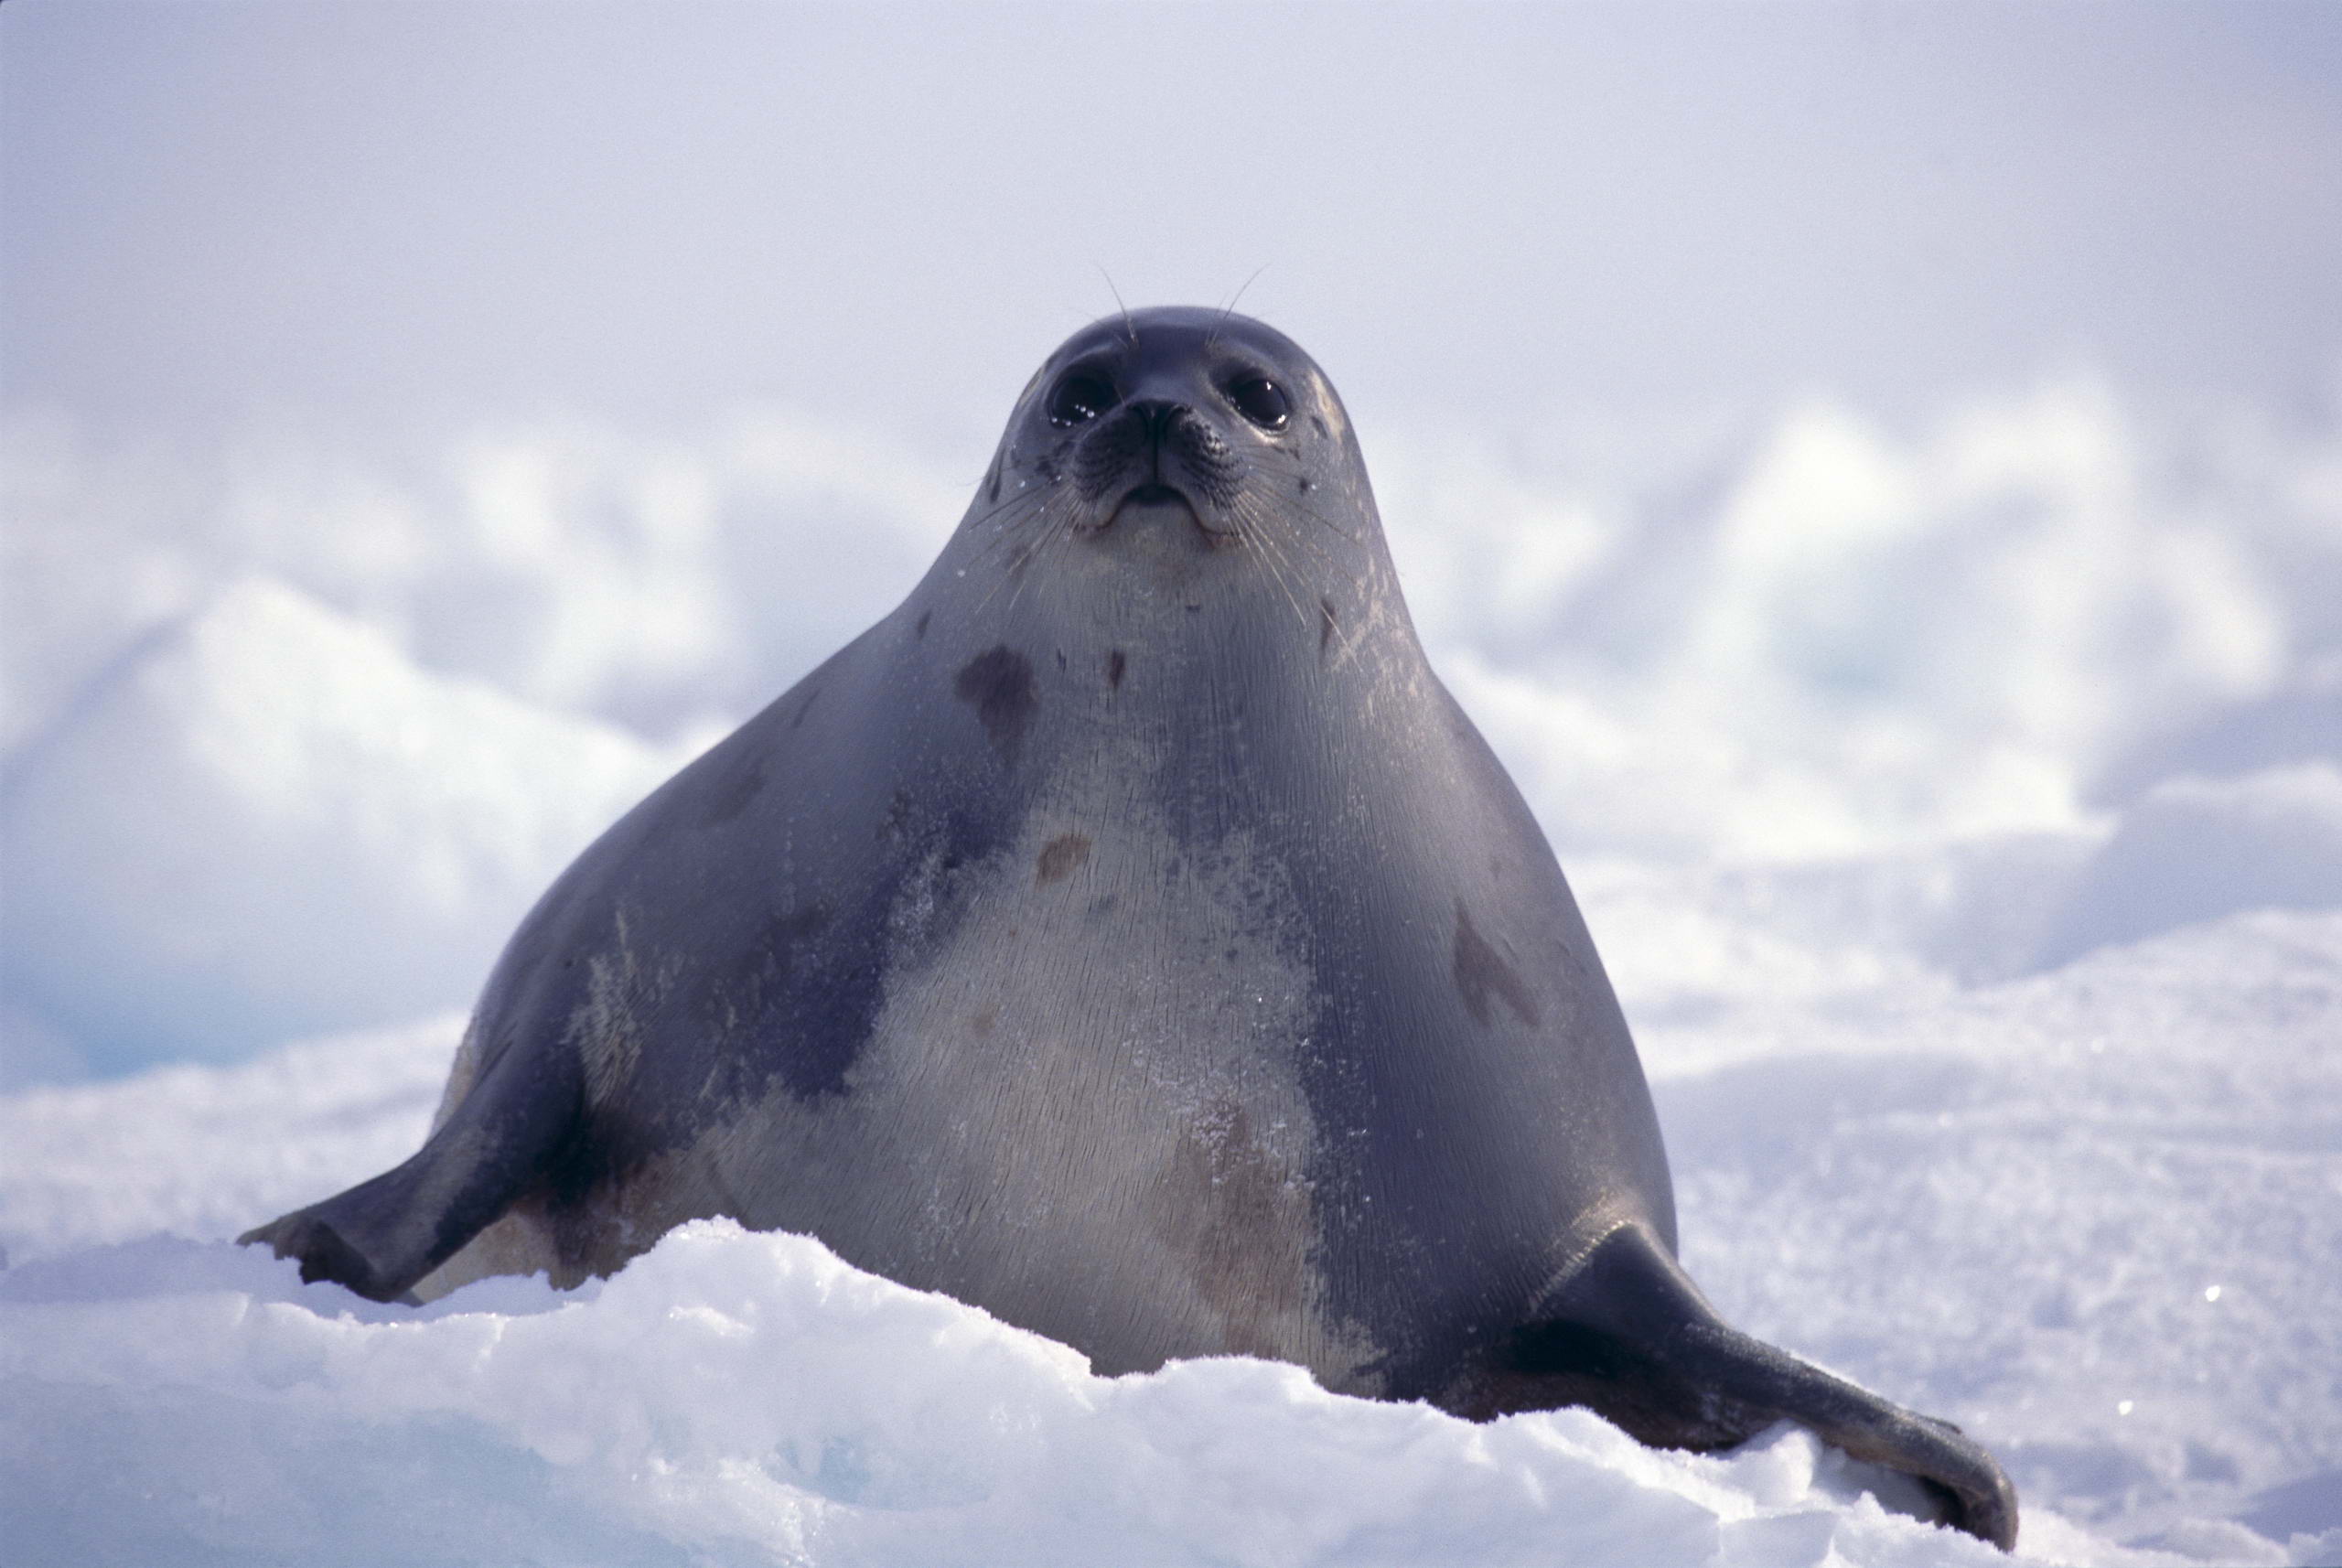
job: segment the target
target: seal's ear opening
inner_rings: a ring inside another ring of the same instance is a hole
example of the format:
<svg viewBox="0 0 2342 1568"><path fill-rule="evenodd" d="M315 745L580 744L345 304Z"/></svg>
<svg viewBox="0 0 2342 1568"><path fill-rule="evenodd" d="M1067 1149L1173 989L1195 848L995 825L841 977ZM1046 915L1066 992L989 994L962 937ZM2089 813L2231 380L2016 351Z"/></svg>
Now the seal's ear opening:
<svg viewBox="0 0 2342 1568"><path fill-rule="evenodd" d="M1709 1452L1739 1444L1780 1421L1793 1422L1853 1457L1915 1477L1940 1504L1941 1521L2013 1551L2018 1524L2014 1490L1992 1456L1949 1423L1918 1415L1726 1325L1646 1227L1630 1223L1613 1232L1562 1281L1530 1325L1511 1334L1461 1412L1477 1419L1571 1404L1591 1409L1647 1445Z"/></svg>

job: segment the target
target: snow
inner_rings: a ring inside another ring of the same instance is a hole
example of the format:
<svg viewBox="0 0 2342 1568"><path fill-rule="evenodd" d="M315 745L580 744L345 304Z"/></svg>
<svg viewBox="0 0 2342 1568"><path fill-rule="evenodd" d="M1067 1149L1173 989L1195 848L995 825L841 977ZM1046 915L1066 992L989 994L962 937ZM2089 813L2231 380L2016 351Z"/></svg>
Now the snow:
<svg viewBox="0 0 2342 1568"><path fill-rule="evenodd" d="M271 578L233 583L188 619L157 633L79 696L70 726L16 769L4 831L12 896L43 913L13 936L11 961L31 998L90 1041L102 1064L128 1065L156 1038L173 1038L183 1056L234 1057L254 1039L284 1038L331 1026L354 1008L386 1017L443 1003L435 984L509 930L552 876L607 822L681 763L607 724L550 714L480 682L425 676L382 637Z"/></svg>
<svg viewBox="0 0 2342 1568"><path fill-rule="evenodd" d="M1723 1460L1649 1452L1585 1412L1559 1412L1476 1428L1423 1408L1336 1400L1296 1369L1236 1359L1184 1363L1155 1376L1097 1380L1077 1354L965 1308L851 1270L811 1239L755 1235L710 1220L689 1225L616 1278L564 1299L535 1282L487 1282L420 1314L305 1300L286 1264L171 1241L81 1258L17 1282L8 1310L7 1372L44 1435L10 1455L20 1542L64 1557L297 1560L329 1538L338 1562L689 1562L1546 1563L1561 1541L1585 1563L1816 1561L1833 1541L1861 1560L1893 1541L1925 1563L1989 1563L1999 1555L1978 1542L1901 1523L1851 1493L1843 1465L1784 1432ZM456 1479L418 1519L406 1507L419 1477ZM159 1495L145 1488L158 1469L180 1483Z"/></svg>
<svg viewBox="0 0 2342 1568"><path fill-rule="evenodd" d="M553 426L470 431L435 448L274 438L216 450L109 446L29 415L0 431L8 512L0 827L8 898L0 1140L0 1513L14 1560L51 1562L1490 1563L1961 1564L1998 1554L1907 1516L1908 1487L1782 1429L1718 1457L1647 1452L1581 1412L1470 1426L1427 1410L1335 1399L1290 1369L1231 1359L1101 1380L1069 1349L846 1267L813 1240L692 1225L611 1279L564 1295L532 1281L488 1280L421 1311L369 1305L228 1239L403 1157L428 1124L469 993L527 900L603 822L898 596L959 509L946 468L866 434L765 408L684 437ZM1434 660L1509 762L1562 853L1635 1026L1670 1139L1689 1268L1735 1323L1974 1433L2007 1464L2025 1503L2020 1556L2047 1563L2324 1563L2342 1553L2342 438L2248 408L2183 416L2081 380L1976 401L1898 430L1820 400L1692 451L1400 430L1364 436L1413 604Z"/></svg>

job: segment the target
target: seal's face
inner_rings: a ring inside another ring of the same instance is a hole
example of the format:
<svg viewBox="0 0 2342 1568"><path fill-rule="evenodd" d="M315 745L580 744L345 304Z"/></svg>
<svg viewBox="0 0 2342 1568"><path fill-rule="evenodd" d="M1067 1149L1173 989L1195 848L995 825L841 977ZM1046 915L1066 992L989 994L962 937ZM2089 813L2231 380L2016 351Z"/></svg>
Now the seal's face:
<svg viewBox="0 0 2342 1568"><path fill-rule="evenodd" d="M1043 535L1063 534L1108 545L1147 540L1157 548L1190 554L1254 545L1280 551L1299 519L1353 514L1365 485L1343 411L1321 371L1295 344L1260 323L1221 312L1180 307L1108 317L1079 332L1047 360L1020 400L970 521ZM1354 493L1336 499L1327 487Z"/></svg>

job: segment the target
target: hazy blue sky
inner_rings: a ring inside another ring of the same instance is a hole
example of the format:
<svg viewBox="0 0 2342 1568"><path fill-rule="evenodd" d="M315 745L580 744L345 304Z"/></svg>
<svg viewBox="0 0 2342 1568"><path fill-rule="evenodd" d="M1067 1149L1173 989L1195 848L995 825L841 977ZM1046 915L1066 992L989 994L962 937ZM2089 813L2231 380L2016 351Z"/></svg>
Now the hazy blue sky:
<svg viewBox="0 0 2342 1568"><path fill-rule="evenodd" d="M2342 364L2342 5L1456 6L1133 5L1029 7L230 0L10 0L0 11L6 392L107 427L273 415L459 417L562 408L663 424L744 397L772 396L954 443L992 427L1043 350L1111 304L1101 266L1132 303L1222 300L1260 268L1243 304L1315 349L1360 410L1462 419L1545 405L1659 413L1824 385L1880 406L2089 363L2128 383L2325 397Z"/></svg>

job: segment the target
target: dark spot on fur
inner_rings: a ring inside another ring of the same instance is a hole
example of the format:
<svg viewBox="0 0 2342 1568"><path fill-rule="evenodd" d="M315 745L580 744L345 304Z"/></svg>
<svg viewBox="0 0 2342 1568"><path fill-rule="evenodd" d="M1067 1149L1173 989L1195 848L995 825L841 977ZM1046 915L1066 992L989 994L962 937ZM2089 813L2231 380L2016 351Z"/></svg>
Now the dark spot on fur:
<svg viewBox="0 0 2342 1568"><path fill-rule="evenodd" d="M907 801L901 827L886 846L898 874L879 876L871 883L871 900L865 907L883 927L885 949L897 959L922 950L951 929L964 912L975 879L971 868L985 865L1007 847L1000 841L1004 824L948 805L948 799L923 795L914 803Z"/></svg>
<svg viewBox="0 0 2342 1568"><path fill-rule="evenodd" d="M888 961L946 930L956 918L962 898L949 885L937 886L922 929L907 934L897 918L896 885L883 879L879 886L843 905L813 900L770 910L739 932L745 940L705 954L705 961L721 966L692 988L701 993L698 1010L688 1015L672 1008L645 1019L645 1042L675 1042L688 1031L722 1043L719 1050L645 1049L638 1073L662 1080L628 1103L699 1108L693 1118L701 1122L780 1086L803 1100L849 1093L849 1075L870 1039L878 1015ZM669 1144L660 1138L637 1147L645 1152Z"/></svg>
<svg viewBox="0 0 2342 1568"><path fill-rule="evenodd" d="M1092 840L1080 832L1067 832L1055 837L1045 845L1037 859L1037 886L1046 886L1065 880L1088 861L1092 848Z"/></svg>
<svg viewBox="0 0 2342 1568"><path fill-rule="evenodd" d="M1111 689L1118 690L1126 670L1127 662L1124 651L1115 649L1110 654L1107 663L1107 677Z"/></svg>
<svg viewBox="0 0 2342 1568"><path fill-rule="evenodd" d="M880 842L901 846L912 837L914 803L908 789L898 788L890 798L886 812L879 826Z"/></svg>
<svg viewBox="0 0 2342 1568"><path fill-rule="evenodd" d="M1461 898L1456 905L1457 927L1454 948L1453 976L1456 988L1476 1022L1486 1027L1493 1024L1492 998L1501 999L1520 1022L1533 1027L1540 1022L1540 1012L1526 985L1502 955L1477 932Z"/></svg>
<svg viewBox="0 0 2342 1568"><path fill-rule="evenodd" d="M1056 651L1056 660L1058 669L1062 671L1068 668L1068 655L1060 649Z"/></svg>
<svg viewBox="0 0 2342 1568"><path fill-rule="evenodd" d="M1147 1194L1156 1246L1181 1262L1191 1286L1219 1317L1221 1353L1263 1355L1275 1354L1281 1322L1298 1310L1307 1292L1310 1195L1256 1133L1243 1103L1223 1095L1186 1118L1174 1155Z"/></svg>
<svg viewBox="0 0 2342 1568"><path fill-rule="evenodd" d="M1321 597L1320 604L1321 615L1319 646L1321 657L1327 652L1335 632L1337 624L1335 613L1329 600Z"/></svg>
<svg viewBox="0 0 2342 1568"><path fill-rule="evenodd" d="M1006 763L1015 763L1037 704L1032 665L1023 654L1000 644L970 660L957 674L954 689L958 698L974 708L992 744Z"/></svg>
<svg viewBox="0 0 2342 1568"><path fill-rule="evenodd" d="M739 1018L735 1050L725 1052L718 1076L707 1083L671 1080L645 1103L730 1105L775 1073L792 1091L806 1097L843 1092L846 1074L868 1036L876 1014L884 926L869 910L841 913L825 903L815 901L766 913L714 991ZM665 1075L683 1070L697 1058L693 1053L645 1053L642 1071ZM661 1018L645 1036L653 1040L669 1036L682 1021Z"/></svg>
<svg viewBox="0 0 2342 1568"><path fill-rule="evenodd" d="M739 816L762 790L767 781L763 757L752 753L745 760L745 765L736 766L710 794L705 802L700 821L701 826L710 829L728 822Z"/></svg>
<svg viewBox="0 0 2342 1568"><path fill-rule="evenodd" d="M817 688L808 693L804 700L799 706L790 721L789 728L793 731L797 729L816 702L822 692Z"/></svg>
<svg viewBox="0 0 2342 1568"><path fill-rule="evenodd" d="M1101 896L1091 901L1085 912L1091 918L1102 917L1112 912L1117 907L1118 899L1116 894L1109 893Z"/></svg>
<svg viewBox="0 0 2342 1568"><path fill-rule="evenodd" d="M821 935L832 923L828 908L819 902L769 914L762 923L759 932L750 950L750 961L760 964L778 960L784 967L799 949Z"/></svg>
<svg viewBox="0 0 2342 1568"><path fill-rule="evenodd" d="M970 1021L973 1032L980 1037L987 1037L993 1033L997 1024L998 1009L996 1005L986 1005L972 1015Z"/></svg>
<svg viewBox="0 0 2342 1568"><path fill-rule="evenodd" d="M1306 495L1314 487L1314 481L1305 476L1302 476L1298 480L1298 493Z"/></svg>
<svg viewBox="0 0 2342 1568"><path fill-rule="evenodd" d="M931 618L931 611L922 611L915 625L915 638L923 640Z"/></svg>

